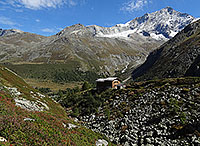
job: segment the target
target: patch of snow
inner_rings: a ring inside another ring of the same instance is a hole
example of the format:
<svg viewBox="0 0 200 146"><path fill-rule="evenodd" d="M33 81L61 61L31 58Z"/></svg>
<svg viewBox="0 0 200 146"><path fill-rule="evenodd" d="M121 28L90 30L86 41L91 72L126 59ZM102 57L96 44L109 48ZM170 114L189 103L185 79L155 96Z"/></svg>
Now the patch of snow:
<svg viewBox="0 0 200 146"><path fill-rule="evenodd" d="M172 37L173 37L179 32L175 32L171 30L171 32L169 36Z"/></svg>
<svg viewBox="0 0 200 146"><path fill-rule="evenodd" d="M150 36L155 39L158 40L166 40L166 39L162 34L156 35L155 33L151 33Z"/></svg>
<svg viewBox="0 0 200 146"><path fill-rule="evenodd" d="M18 33L22 33L25 32L17 29L16 29L12 29L10 30Z"/></svg>
<svg viewBox="0 0 200 146"><path fill-rule="evenodd" d="M100 139L96 141L96 146L108 146L108 142L107 141L103 139Z"/></svg>
<svg viewBox="0 0 200 146"><path fill-rule="evenodd" d="M114 26L119 27L125 27L129 26L129 24L132 20L124 24L117 24Z"/></svg>
<svg viewBox="0 0 200 146"><path fill-rule="evenodd" d="M99 35L99 37L103 37L114 38L128 38L129 34L135 33L137 31L135 30L129 30L125 31L116 33L112 33L103 35Z"/></svg>
<svg viewBox="0 0 200 146"><path fill-rule="evenodd" d="M123 73L127 70L129 63L128 61L127 64L123 70L120 72Z"/></svg>
<svg viewBox="0 0 200 146"><path fill-rule="evenodd" d="M193 23L199 20L200 20L200 18L198 18L194 19L191 23Z"/></svg>
<svg viewBox="0 0 200 146"><path fill-rule="evenodd" d="M99 37L118 38L129 40L132 39L128 37L128 35L134 33L139 33L144 31L150 34L153 33L152 37L157 40L163 40L167 41L169 38L159 34L157 33L166 33L172 31L170 37L174 37L175 33L180 31L191 22L197 21L199 19L196 19L190 15L179 12L174 10L170 12L169 14L168 9L163 9L150 14L145 14L144 16L140 17L139 17L124 24L118 24L112 27L105 28L99 27L97 32L95 36Z"/></svg>

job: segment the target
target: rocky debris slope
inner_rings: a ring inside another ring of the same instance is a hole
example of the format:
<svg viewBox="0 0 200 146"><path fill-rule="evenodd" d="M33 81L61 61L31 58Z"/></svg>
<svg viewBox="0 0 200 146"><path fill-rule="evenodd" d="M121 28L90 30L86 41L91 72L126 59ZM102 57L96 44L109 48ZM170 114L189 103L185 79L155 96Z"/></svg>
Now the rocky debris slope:
<svg viewBox="0 0 200 146"><path fill-rule="evenodd" d="M199 44L200 38L200 20L197 21L189 25L182 31L173 38L164 44L158 49L150 53L150 54L144 64L143 64L135 70L133 71L132 75L133 79L135 79L139 77L139 79L145 79L162 78L171 77L192 76L200 76L199 71L200 59L200 42Z"/></svg>
<svg viewBox="0 0 200 146"><path fill-rule="evenodd" d="M172 79L166 82L165 80L145 83L141 85L137 84L122 90L114 91L107 91L103 96L105 100L104 104L99 109L98 113L88 116L82 116L81 120L85 121L85 125L92 130L103 133L111 139L115 143L127 146L140 145L200 145L200 82L199 78L193 78L191 79ZM156 84L159 86L154 86Z"/></svg>

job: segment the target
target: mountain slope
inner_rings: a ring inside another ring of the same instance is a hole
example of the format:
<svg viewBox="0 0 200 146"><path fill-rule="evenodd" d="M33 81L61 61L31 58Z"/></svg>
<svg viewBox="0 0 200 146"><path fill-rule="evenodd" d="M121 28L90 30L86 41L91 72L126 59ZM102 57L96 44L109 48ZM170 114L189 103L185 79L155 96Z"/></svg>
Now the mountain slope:
<svg viewBox="0 0 200 146"><path fill-rule="evenodd" d="M6 68L1 66L0 69L0 133L0 145L36 145L40 146L47 145L84 145L86 146L91 145L95 145L102 139L106 139L105 137L86 128L80 125L80 123L68 117L65 111L59 104L55 102L47 96L43 95L37 91L24 82L24 80L17 75ZM103 142L108 143L108 140ZM108 144L111 145L111 143Z"/></svg>
<svg viewBox="0 0 200 146"><path fill-rule="evenodd" d="M67 67L69 62L75 62L73 66L71 66L74 70L87 71L92 71L98 74L111 75L115 74L115 71L119 71L124 69L128 67L134 67L144 62L144 58L147 56L148 52L162 43L162 41L158 41L154 39L137 36L139 37L129 40L110 38L106 38L90 36L81 36L81 35L72 33L70 36L68 31L63 34L58 34L53 36L47 37L40 36L32 34L25 33L6 36L0 37L0 42L1 46L0 49L1 53L0 54L2 63L25 64L36 64L40 67L40 64L66 64ZM71 27L77 27L77 24ZM83 29L87 28L83 26ZM19 73L16 69L15 71Z"/></svg>
<svg viewBox="0 0 200 146"><path fill-rule="evenodd" d="M200 60L199 58L200 54L200 22L199 20L189 25L182 31L173 38L164 44L158 49L152 52L148 57L145 63L135 70L133 71L132 75L135 80L138 76L142 76L140 78L144 79L163 78L170 77L191 76L200 76L199 72L200 72L199 68Z"/></svg>
<svg viewBox="0 0 200 146"><path fill-rule="evenodd" d="M74 76L74 81L82 81L84 77L84 71L95 75L95 77L102 76L108 76L122 73L126 71L135 69L136 67L144 62L148 53L156 48L185 27L188 24L194 20L195 18L187 14L178 12L169 7L168 7L151 14L146 14L143 16L135 19L125 24L119 24L113 27L102 27L94 25L92 26L85 26L78 24L68 27L55 35L47 37L23 32L18 33L14 33L11 35L3 35L0 39L0 63L12 64L10 68L24 77L33 78L37 69L38 75L41 74L40 79L46 77L45 79L57 78L57 75L63 75L63 81L69 81L69 77L65 77L70 71L70 74L83 74L80 77ZM66 66L57 70L58 74L55 74L51 66L54 64L63 64ZM39 67L34 70L24 67L28 64L30 66L34 65ZM45 71L40 70L45 63L46 67ZM20 70L24 70L22 75ZM168 21L168 24L164 23Z"/></svg>

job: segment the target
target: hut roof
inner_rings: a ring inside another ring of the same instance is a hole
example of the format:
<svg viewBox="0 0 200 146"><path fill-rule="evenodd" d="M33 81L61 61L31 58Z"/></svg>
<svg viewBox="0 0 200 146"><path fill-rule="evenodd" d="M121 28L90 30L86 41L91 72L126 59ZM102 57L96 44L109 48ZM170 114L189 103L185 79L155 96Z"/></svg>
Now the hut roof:
<svg viewBox="0 0 200 146"><path fill-rule="evenodd" d="M96 80L96 82L100 82L111 81L117 80L117 77L110 77L106 78L101 78Z"/></svg>

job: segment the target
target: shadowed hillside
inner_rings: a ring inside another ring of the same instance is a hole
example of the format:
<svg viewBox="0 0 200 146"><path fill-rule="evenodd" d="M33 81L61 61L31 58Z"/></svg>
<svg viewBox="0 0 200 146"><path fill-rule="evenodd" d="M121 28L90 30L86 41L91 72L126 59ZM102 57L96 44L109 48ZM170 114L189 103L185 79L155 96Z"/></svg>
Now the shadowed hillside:
<svg viewBox="0 0 200 146"><path fill-rule="evenodd" d="M133 79L139 78L137 79L140 80L145 79L145 80L157 78L177 77L186 76L199 76L199 72L200 72L199 68L200 62L199 55L200 57L200 21L197 21L187 26L184 30L179 33L173 38L164 44L158 49L150 53L150 54L144 64L143 64L135 70L133 71L132 75Z"/></svg>

